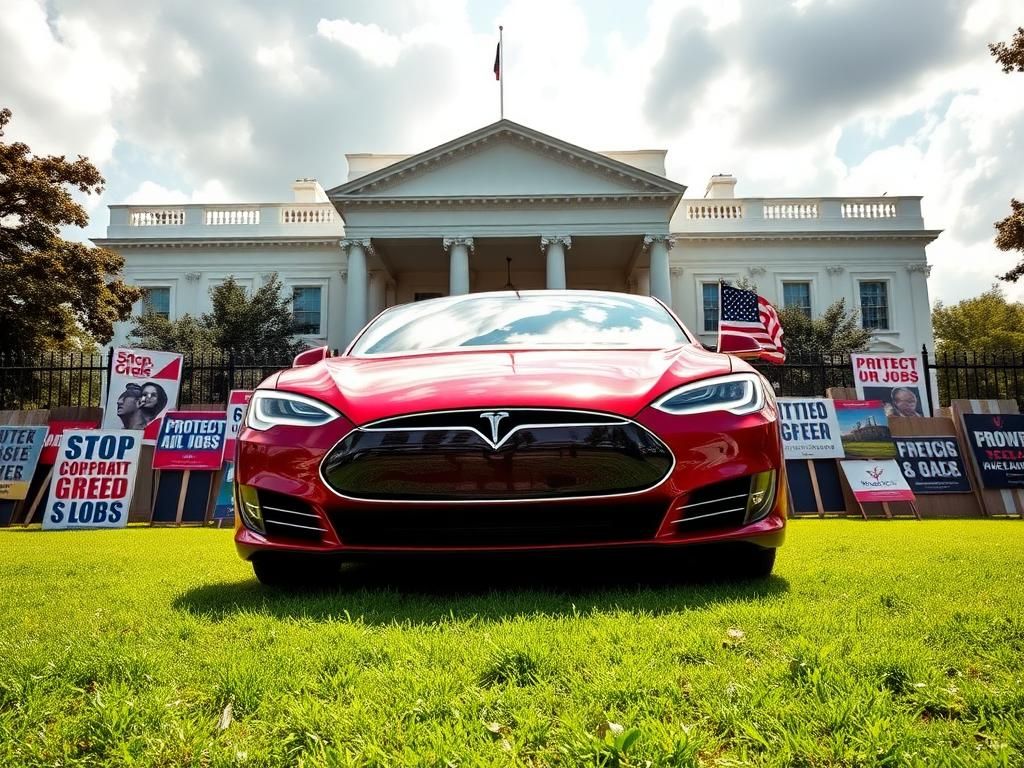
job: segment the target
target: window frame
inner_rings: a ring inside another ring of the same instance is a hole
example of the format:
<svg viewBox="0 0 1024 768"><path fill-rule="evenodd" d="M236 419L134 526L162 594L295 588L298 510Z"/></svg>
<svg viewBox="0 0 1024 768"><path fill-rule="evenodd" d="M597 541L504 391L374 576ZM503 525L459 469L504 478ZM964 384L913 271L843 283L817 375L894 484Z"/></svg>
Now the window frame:
<svg viewBox="0 0 1024 768"><path fill-rule="evenodd" d="M892 282L892 278L887 276L859 275L855 278L857 310L860 315L861 328L877 333L893 333L897 332L894 312ZM886 327L878 327L866 325L866 317L864 310L862 287L869 283L876 283L884 286L885 295Z"/></svg>
<svg viewBox="0 0 1024 768"><path fill-rule="evenodd" d="M788 276L781 276L779 280L779 294L780 304L782 309L788 309L790 305L786 303L786 287L790 285L805 285L807 289L807 294L806 317L811 318L815 317L815 297L814 282L812 279L794 277ZM800 306L801 310L804 306L795 304L791 306Z"/></svg>
<svg viewBox="0 0 1024 768"><path fill-rule="evenodd" d="M177 318L176 303L176 280L171 279L167 280L155 279L136 279L131 282L135 287L143 291L155 288L168 289L168 312L167 319L174 322ZM140 316L146 312L146 301L144 295L133 305L138 309L133 313Z"/></svg>
<svg viewBox="0 0 1024 768"><path fill-rule="evenodd" d="M317 333L293 333L296 338L311 340L325 340L328 334L329 318L330 277L297 276L289 277L283 281L283 290L287 292L292 308L292 316L294 320L294 288L318 288L320 292L320 325Z"/></svg>

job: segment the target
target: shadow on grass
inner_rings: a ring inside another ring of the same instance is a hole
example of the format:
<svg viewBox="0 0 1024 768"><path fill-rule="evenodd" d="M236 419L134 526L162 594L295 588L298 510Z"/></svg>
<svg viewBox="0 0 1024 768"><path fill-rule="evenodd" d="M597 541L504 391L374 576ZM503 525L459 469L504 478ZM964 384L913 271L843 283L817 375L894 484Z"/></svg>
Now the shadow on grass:
<svg viewBox="0 0 1024 768"><path fill-rule="evenodd" d="M721 602L758 600L787 593L790 585L778 575L759 580L731 580L729 558L704 556L683 562L679 554L658 553L536 556L378 560L344 564L336 579L310 589L286 590L264 587L255 580L202 585L180 595L172 602L175 609L213 620L223 620L244 612L276 617L321 620L356 620L375 625L398 623L429 624L449 620L499 621L517 616L544 615L558 617L617 610L654 615L701 608Z"/></svg>

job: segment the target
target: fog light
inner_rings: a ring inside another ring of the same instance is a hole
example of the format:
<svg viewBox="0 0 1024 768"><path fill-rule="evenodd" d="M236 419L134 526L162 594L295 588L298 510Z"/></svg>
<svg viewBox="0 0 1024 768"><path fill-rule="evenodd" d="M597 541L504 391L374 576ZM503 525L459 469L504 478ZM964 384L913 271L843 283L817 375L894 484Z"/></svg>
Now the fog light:
<svg viewBox="0 0 1024 768"><path fill-rule="evenodd" d="M751 477L751 486L745 519L746 523L754 522L766 516L771 510L774 500L776 480L776 473L774 469L756 474Z"/></svg>
<svg viewBox="0 0 1024 768"><path fill-rule="evenodd" d="M248 527L261 533L265 532L257 488L240 484L236 486L238 490L238 505L241 518Z"/></svg>

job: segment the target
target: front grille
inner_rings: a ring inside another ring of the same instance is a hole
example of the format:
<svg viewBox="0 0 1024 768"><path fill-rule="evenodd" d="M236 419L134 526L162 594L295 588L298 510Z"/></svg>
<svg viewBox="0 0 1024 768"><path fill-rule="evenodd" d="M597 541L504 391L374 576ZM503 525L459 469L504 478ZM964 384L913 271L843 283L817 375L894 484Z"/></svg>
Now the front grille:
<svg viewBox="0 0 1024 768"><path fill-rule="evenodd" d="M338 493L354 499L421 501L481 501L515 499L534 500L613 495L643 491L660 483L672 468L673 458L667 447L644 427L622 417L584 412L531 409L508 409L504 410L444 412L391 419L354 430L329 453L322 466L323 479Z"/></svg>
<svg viewBox="0 0 1024 768"><path fill-rule="evenodd" d="M684 504L673 509L672 520L678 533L687 533L696 531L739 527L744 524L752 477L746 476L701 487L689 493Z"/></svg>
<svg viewBox="0 0 1024 768"><path fill-rule="evenodd" d="M326 531L323 520L308 503L294 497L260 489L258 492L266 533L270 536L307 540L319 540Z"/></svg>
<svg viewBox="0 0 1024 768"><path fill-rule="evenodd" d="M373 509L343 508L328 512L331 522L343 543L350 546L403 547L483 547L594 544L653 539L666 513L665 502L614 505L530 504L483 505L465 504L416 509L379 507Z"/></svg>

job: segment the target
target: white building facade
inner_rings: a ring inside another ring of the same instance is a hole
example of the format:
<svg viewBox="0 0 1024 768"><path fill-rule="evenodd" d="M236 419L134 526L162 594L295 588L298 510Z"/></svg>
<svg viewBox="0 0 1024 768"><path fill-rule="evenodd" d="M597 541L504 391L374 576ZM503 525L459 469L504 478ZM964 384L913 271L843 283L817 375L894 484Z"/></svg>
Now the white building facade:
<svg viewBox="0 0 1024 768"><path fill-rule="evenodd" d="M666 178L664 150L595 153L504 119L418 155L348 155L349 181L326 191L313 179L295 181L292 202L225 205L112 205L107 236L93 241L125 256L125 280L146 290L150 308L173 319L210 310L210 290L231 275L250 291L278 273L293 302L297 335L310 344L344 348L366 321L388 306L437 296L504 289L578 288L649 294L664 300L706 345L716 343L718 280L747 281L778 307L796 305L815 316L841 297L873 331L873 351L914 351L933 345L925 248L940 232L923 228L919 197L827 198L735 198L733 176L713 176L702 198L686 197L686 187ZM131 323L120 325L114 344L126 341Z"/></svg>

